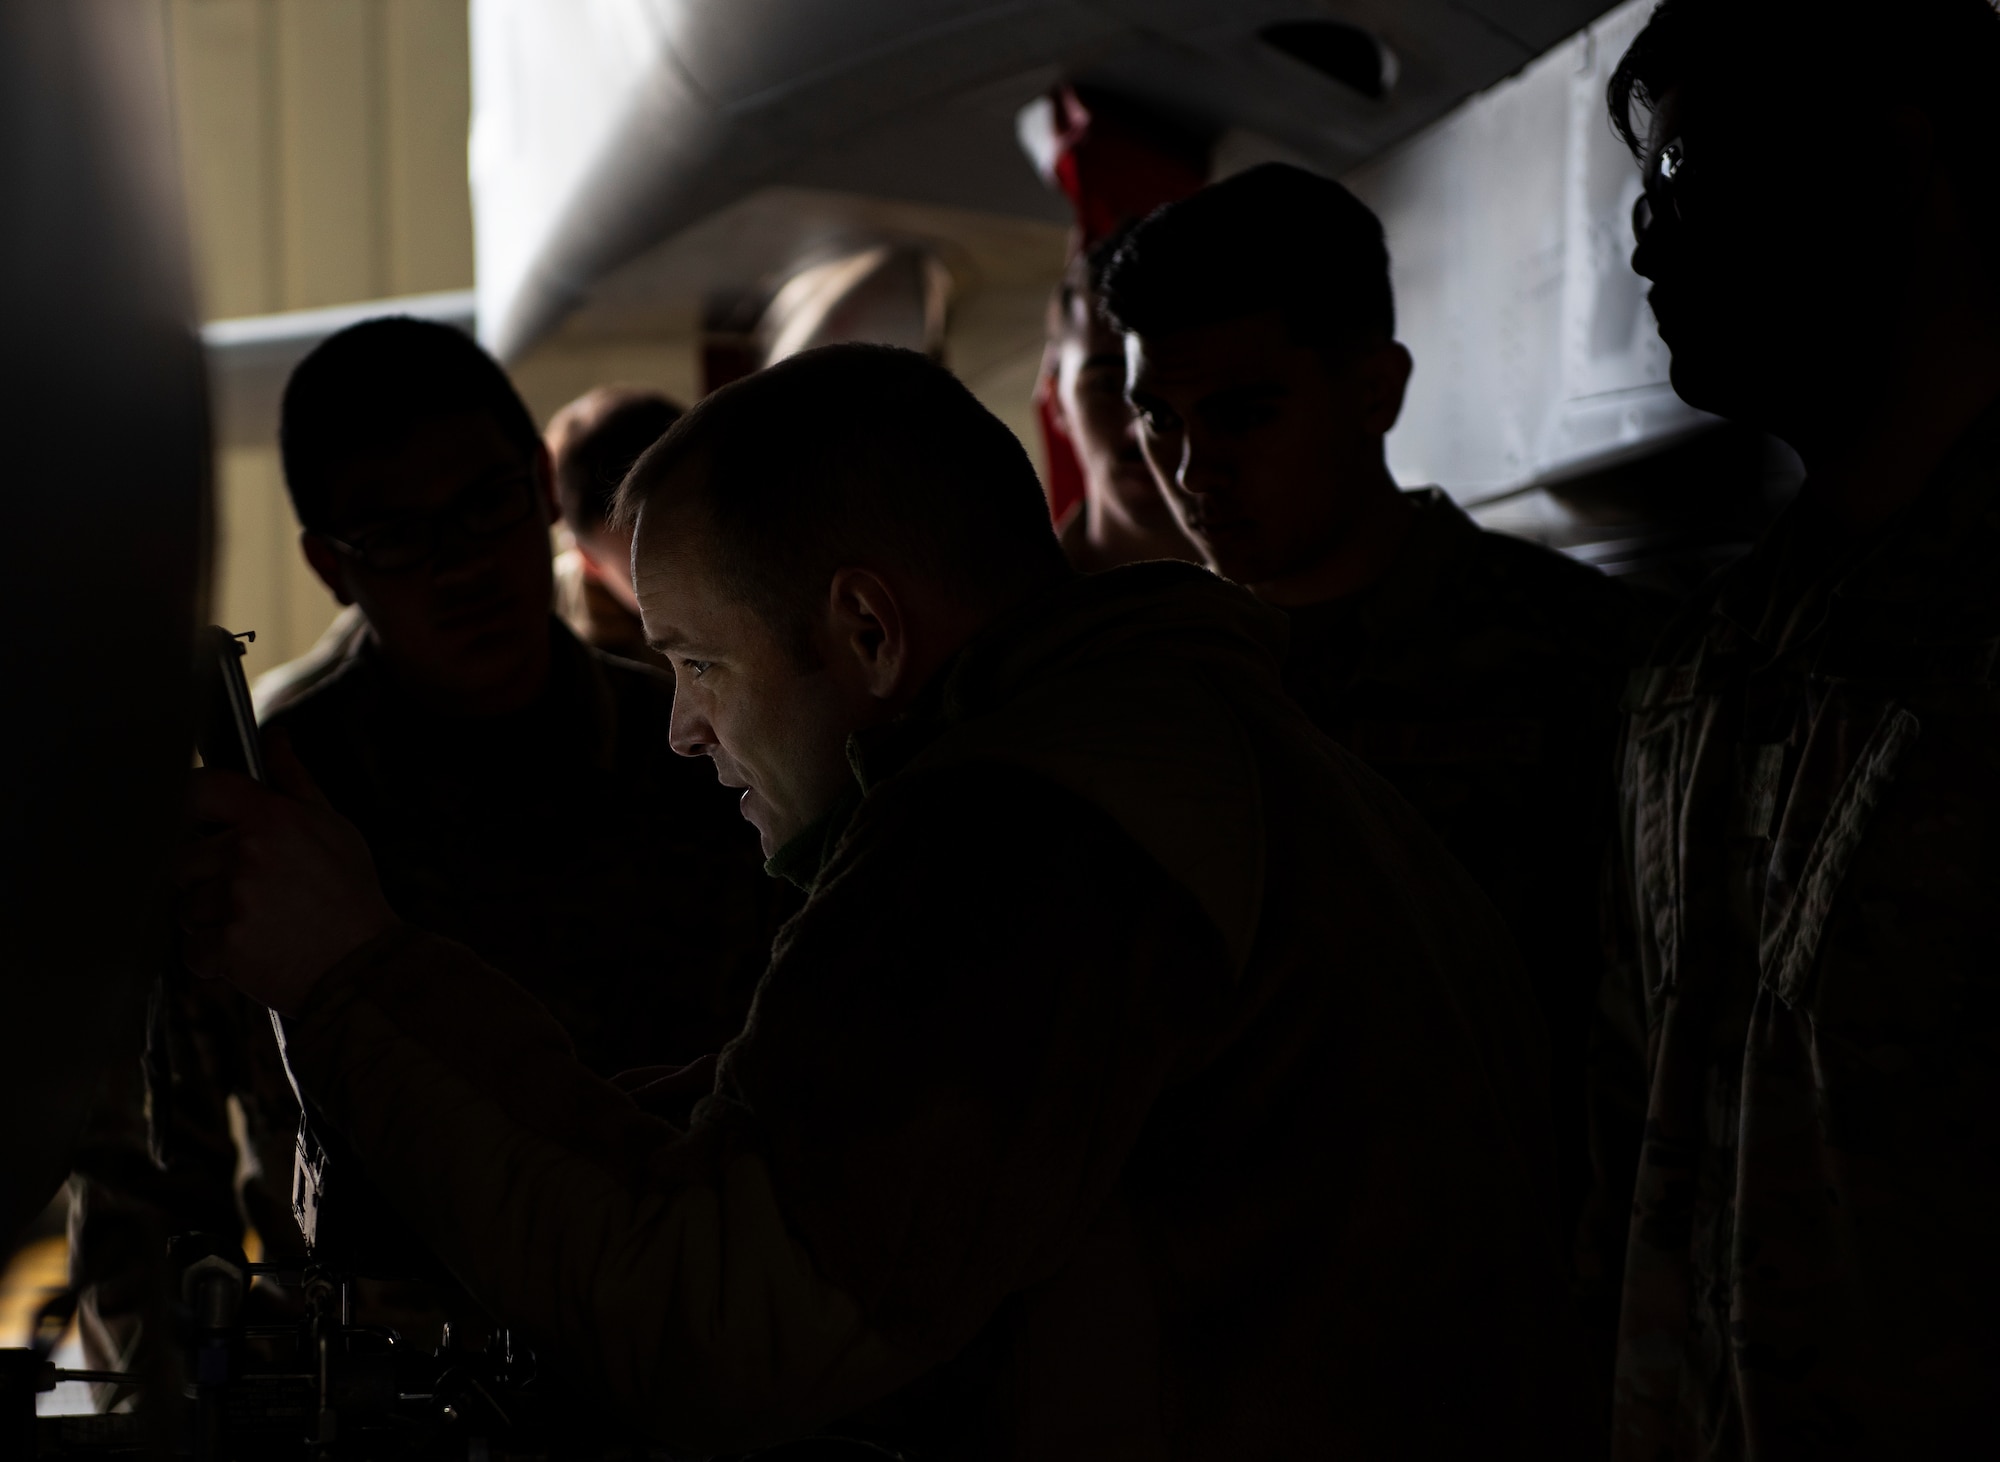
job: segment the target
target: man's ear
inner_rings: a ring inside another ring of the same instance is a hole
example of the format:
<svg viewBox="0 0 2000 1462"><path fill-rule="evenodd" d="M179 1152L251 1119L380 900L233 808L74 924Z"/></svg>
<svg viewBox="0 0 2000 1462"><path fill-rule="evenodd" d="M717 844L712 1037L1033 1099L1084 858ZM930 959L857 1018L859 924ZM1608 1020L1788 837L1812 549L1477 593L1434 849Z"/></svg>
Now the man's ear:
<svg viewBox="0 0 2000 1462"><path fill-rule="evenodd" d="M829 584L827 653L854 675L867 694L883 701L898 696L911 663L910 623L906 608L889 584L876 571L860 568L837 569Z"/></svg>
<svg viewBox="0 0 2000 1462"><path fill-rule="evenodd" d="M310 530L301 532L300 542L304 554L315 573L343 607L355 603L355 597L347 585L346 576L347 565L343 557L327 540Z"/></svg>
<svg viewBox="0 0 2000 1462"><path fill-rule="evenodd" d="M1412 354L1399 342L1390 340L1372 349L1364 359L1362 366L1362 385L1364 396L1364 419L1371 434L1387 435L1400 416L1413 366Z"/></svg>

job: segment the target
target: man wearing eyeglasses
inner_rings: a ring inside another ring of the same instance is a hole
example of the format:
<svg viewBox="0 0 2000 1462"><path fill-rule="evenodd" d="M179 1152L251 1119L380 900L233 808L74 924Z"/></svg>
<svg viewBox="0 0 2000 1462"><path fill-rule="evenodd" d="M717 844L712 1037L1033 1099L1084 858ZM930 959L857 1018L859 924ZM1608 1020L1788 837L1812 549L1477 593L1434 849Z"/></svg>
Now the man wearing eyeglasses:
<svg viewBox="0 0 2000 1462"><path fill-rule="evenodd" d="M412 319L378 319L329 338L293 374L282 407L283 464L312 567L358 619L343 644L266 717L276 756L296 755L332 805L360 827L397 911L476 950L551 1010L588 1066L606 1076L645 1064L689 1062L717 1050L738 1029L785 898L726 789L669 745L673 682L655 670L589 650L553 615L549 527L554 515L550 458L526 409L500 367L458 330ZM223 1177L180 1176L193 1192L221 1182L226 1215L230 1147L220 1097L235 1096L250 1157L241 1205L272 1259L296 1255L300 1241L288 1211L295 1112L266 1022L231 1007L226 990L210 984L183 992L208 1068L187 1089L180 1148ZM125 1207L100 1183L81 1207L100 1219L76 1244L84 1278L119 1275L132 1242L112 1232ZM157 1226L214 1228L216 1202L173 1198ZM133 1323L105 1314L103 1359L131 1359ZM404 1325L442 1318L426 1305L392 1315Z"/></svg>
<svg viewBox="0 0 2000 1462"><path fill-rule="evenodd" d="M411 319L379 319L333 336L302 363L286 389L282 425L283 461L309 561L338 599L359 607L369 629L337 672L269 716L333 804L364 830L395 902L483 952L537 995L568 1027L586 1063L605 1071L711 1053L733 1032L767 951L767 880L731 802L667 746L670 679L586 648L553 615L549 526L555 515L550 457L524 406L499 366L457 330Z"/></svg>
<svg viewBox="0 0 2000 1462"><path fill-rule="evenodd" d="M1993 1455L2000 1447L2000 913L2000 696L2000 186L1994 172L2000 20L1986 0L1909 0L1892 7L1791 0L1667 0L1619 64L1610 87L1612 117L1644 168L1633 267L1648 280L1677 391L1692 404L1775 433L1804 459L1807 482L1763 543L1684 610L1628 693L1615 916L1623 956L1607 984L1597 1112L1609 1247L1624 1253L1614 1416L1615 1458L1865 1458Z"/></svg>

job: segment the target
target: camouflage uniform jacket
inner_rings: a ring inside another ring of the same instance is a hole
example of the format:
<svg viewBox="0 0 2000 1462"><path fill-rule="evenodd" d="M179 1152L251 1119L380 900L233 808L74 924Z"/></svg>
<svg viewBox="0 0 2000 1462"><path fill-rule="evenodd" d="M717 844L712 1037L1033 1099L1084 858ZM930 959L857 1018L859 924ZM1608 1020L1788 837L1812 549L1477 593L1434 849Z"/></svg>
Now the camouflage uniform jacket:
<svg viewBox="0 0 2000 1462"><path fill-rule="evenodd" d="M850 742L860 792L843 813L782 851L809 860L810 900L780 936L742 1035L729 1044L691 1121L589 1077L540 1015L459 945L404 928L355 953L325 977L292 1027L299 1079L474 1294L548 1356L579 1355L678 1453L736 1452L843 1421L916 1459L1576 1456L1568 1310L1552 1238L1537 1025L1531 998L1492 910L1394 792L1313 729L1280 688L1281 617L1192 566L1152 563L1076 579L1020 606L980 633L903 716Z"/></svg>
<svg viewBox="0 0 2000 1462"><path fill-rule="evenodd" d="M1992 674L2000 639L2000 411L1972 431L1917 504L1869 543L1844 542L1809 497L1794 505L1759 548L1680 618L1629 695L1615 908L1626 957L1608 978L1604 1121L1608 1191L1631 1193L1614 1422L1618 1458L1941 1457L1999 1443L2000 1302L2000 714Z"/></svg>
<svg viewBox="0 0 2000 1462"><path fill-rule="evenodd" d="M1442 491L1410 493L1417 519L1388 577L1359 596L1293 611L1286 686L1319 728L1361 756L1411 803L1497 907L1522 951L1550 1032L1560 1175L1566 1220L1573 1219L1589 1183L1582 1055L1602 965L1599 884L1603 853L1609 845L1618 697L1630 666L1639 658L1642 605L1605 575L1539 546L1479 529Z"/></svg>

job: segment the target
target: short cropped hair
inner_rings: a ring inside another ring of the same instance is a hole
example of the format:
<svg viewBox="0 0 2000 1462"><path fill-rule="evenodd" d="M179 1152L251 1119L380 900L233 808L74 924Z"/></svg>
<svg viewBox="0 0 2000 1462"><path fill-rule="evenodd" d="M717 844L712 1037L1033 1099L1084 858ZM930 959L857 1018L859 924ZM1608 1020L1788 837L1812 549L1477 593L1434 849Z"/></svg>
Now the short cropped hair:
<svg viewBox="0 0 2000 1462"><path fill-rule="evenodd" d="M1157 210L1136 227L1108 264L1102 282L1101 306L1116 326L1146 338L1160 336L1276 310L1295 344L1334 350L1367 340L1393 338L1395 323L1388 253L1381 224L1372 211L1341 184L1290 165L1273 163L1252 168Z"/></svg>
<svg viewBox="0 0 2000 1462"><path fill-rule="evenodd" d="M1832 99L1865 112L1889 106L1913 105L1931 116L1942 158L1989 261L2000 260L2000 183L1992 160L2000 148L2000 110L1993 106L1994 79L2000 76L2000 17L1990 0L1900 0L1891 7L1869 0L1662 0L1618 63L1607 86L1611 123L1635 155L1643 151L1639 113L1652 110L1674 86L1711 90L1772 114L1815 115ZM1820 116L1811 131L1815 146L1839 146L1841 133Z"/></svg>
<svg viewBox="0 0 2000 1462"><path fill-rule="evenodd" d="M563 518L574 534L594 533L605 527L617 489L640 456L675 423L683 409L658 390L629 386L601 386L566 405L552 418L546 434Z"/></svg>
<svg viewBox="0 0 2000 1462"><path fill-rule="evenodd" d="M801 353L717 390L692 408L642 457L620 490L612 521L632 525L673 478L705 516L719 579L809 662L809 626L838 567L870 563L914 571L961 594L967 603L997 607L1068 575L1036 473L1021 443L949 370L914 351L873 344L833 344Z"/></svg>
<svg viewBox="0 0 2000 1462"><path fill-rule="evenodd" d="M449 325L405 316L388 316L356 324L321 341L294 370L283 393L279 441L286 483L300 522L309 529L332 528L331 478L338 468L358 457L394 448L415 430L437 420L468 413L486 413L530 458L540 445L540 435L524 403L500 365L463 332Z"/></svg>

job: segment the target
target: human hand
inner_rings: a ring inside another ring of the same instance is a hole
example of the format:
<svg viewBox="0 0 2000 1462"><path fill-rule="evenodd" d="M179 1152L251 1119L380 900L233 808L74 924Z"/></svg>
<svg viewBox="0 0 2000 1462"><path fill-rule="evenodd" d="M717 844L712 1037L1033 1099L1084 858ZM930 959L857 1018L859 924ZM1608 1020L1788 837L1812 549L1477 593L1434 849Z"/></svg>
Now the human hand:
<svg viewBox="0 0 2000 1462"><path fill-rule="evenodd" d="M298 1011L323 975L348 954L398 923L382 893L369 851L358 830L330 807L281 734L265 745L272 783L266 786L233 772L196 772L191 808L197 823L220 827L182 849L175 868L176 911L183 930L186 961L198 975L225 978L250 997L286 1015Z"/></svg>

